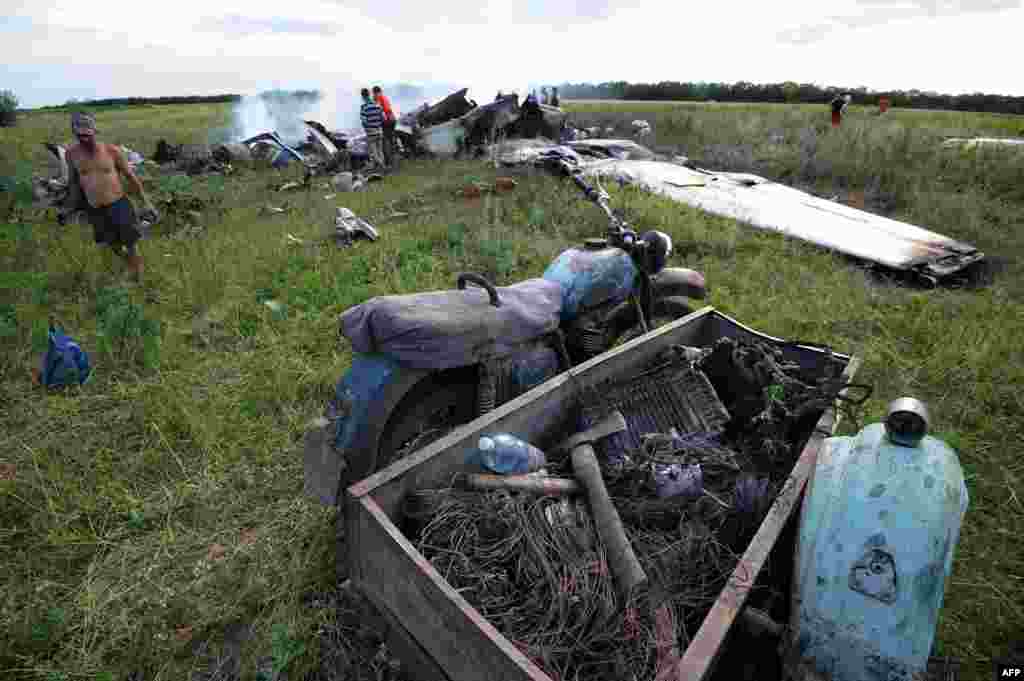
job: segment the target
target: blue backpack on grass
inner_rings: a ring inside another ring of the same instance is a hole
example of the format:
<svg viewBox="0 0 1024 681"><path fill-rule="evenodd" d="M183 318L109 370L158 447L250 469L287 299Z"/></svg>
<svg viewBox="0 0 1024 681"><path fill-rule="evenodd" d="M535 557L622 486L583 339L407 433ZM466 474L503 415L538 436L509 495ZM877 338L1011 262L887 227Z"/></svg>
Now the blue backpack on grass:
<svg viewBox="0 0 1024 681"><path fill-rule="evenodd" d="M64 333L62 325L59 330L55 320L51 320L49 325L48 348L42 358L39 378L42 385L48 388L56 388L76 384L83 385L91 375L91 368L88 354L70 337Z"/></svg>

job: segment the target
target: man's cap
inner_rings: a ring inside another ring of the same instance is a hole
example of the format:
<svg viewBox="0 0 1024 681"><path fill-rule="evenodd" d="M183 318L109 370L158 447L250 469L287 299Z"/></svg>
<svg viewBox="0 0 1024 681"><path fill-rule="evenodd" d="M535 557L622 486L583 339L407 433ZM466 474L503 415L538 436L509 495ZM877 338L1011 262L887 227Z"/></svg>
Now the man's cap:
<svg viewBox="0 0 1024 681"><path fill-rule="evenodd" d="M89 113L81 112L73 112L71 118L71 126L73 134L77 135L90 133L95 134L97 131L95 117Z"/></svg>

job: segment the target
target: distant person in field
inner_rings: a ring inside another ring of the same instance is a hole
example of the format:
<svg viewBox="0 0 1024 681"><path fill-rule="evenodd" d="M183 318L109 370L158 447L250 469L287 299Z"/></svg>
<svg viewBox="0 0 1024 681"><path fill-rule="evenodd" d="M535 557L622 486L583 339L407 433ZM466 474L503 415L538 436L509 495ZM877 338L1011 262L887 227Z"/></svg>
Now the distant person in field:
<svg viewBox="0 0 1024 681"><path fill-rule="evenodd" d="M552 90L552 94L550 100L550 105L554 107L560 107L560 100L558 94L558 88L553 86Z"/></svg>
<svg viewBox="0 0 1024 681"><path fill-rule="evenodd" d="M78 210L84 210L94 229L94 241L100 245L109 245L114 253L126 259L126 274L137 281L141 280L143 261L135 246L141 236L138 219L133 205L125 195L121 179L122 175L130 190L140 198L144 208L142 218L155 221L159 215L144 192L142 183L132 170L118 145L96 142L97 129L94 116L83 112L74 112L71 117L71 129L78 142L66 150L66 158L70 173L69 194L58 215L58 220L63 226L69 216Z"/></svg>
<svg viewBox="0 0 1024 681"><path fill-rule="evenodd" d="M361 94L363 101L360 111L362 126L367 137L367 151L372 161L379 167L384 167L384 163L382 147L383 137L384 112L381 106L372 100L369 89L363 88Z"/></svg>
<svg viewBox="0 0 1024 681"><path fill-rule="evenodd" d="M847 94L841 96L837 95L831 102L832 118L832 123L833 127L839 127L841 123L841 120L846 111L849 104L852 99L851 95Z"/></svg>
<svg viewBox="0 0 1024 681"><path fill-rule="evenodd" d="M374 101L382 108L384 115L384 121L382 129L383 133L383 145L384 159L389 166L392 164L395 151L395 131L397 123L396 117L389 99L382 91L381 86L373 86Z"/></svg>

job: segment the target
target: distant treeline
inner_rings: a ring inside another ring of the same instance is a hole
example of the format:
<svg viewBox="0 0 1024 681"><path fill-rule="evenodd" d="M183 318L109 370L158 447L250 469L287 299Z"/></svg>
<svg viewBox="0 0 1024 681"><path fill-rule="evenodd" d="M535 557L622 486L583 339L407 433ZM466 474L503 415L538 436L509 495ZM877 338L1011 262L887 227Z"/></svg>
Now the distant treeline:
<svg viewBox="0 0 1024 681"><path fill-rule="evenodd" d="M280 99L318 100L321 96L320 90L296 90L292 91L276 90L271 90L260 93L260 97L267 100ZM233 102L238 100L229 100Z"/></svg>
<svg viewBox="0 0 1024 681"><path fill-rule="evenodd" d="M746 82L726 83L684 82L665 81L657 83L631 83L621 81L596 84L583 83L579 84L565 83L559 86L560 96L569 99L674 100L733 102L826 103L839 94L848 93L853 96L854 104L876 105L881 97L888 97L892 106L897 107L999 113L1024 115L1024 98L980 93L955 95L915 90L874 91L862 87L849 89L791 82L764 84Z"/></svg>
<svg viewBox="0 0 1024 681"><path fill-rule="evenodd" d="M134 97L100 99L92 100L70 100L63 105L40 107L41 110L54 109L61 109L77 107L114 107L148 105L198 104L207 103L226 103L240 101L243 96L236 94L220 94L222 95L199 96Z"/></svg>

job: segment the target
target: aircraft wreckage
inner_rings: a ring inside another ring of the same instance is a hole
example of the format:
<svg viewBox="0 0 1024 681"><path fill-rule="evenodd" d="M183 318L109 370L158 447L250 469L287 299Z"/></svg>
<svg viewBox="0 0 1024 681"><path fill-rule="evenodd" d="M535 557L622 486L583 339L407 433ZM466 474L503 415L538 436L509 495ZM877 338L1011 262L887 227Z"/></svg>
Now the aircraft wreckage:
<svg viewBox="0 0 1024 681"><path fill-rule="evenodd" d="M539 116L530 117L520 105L517 94L501 95L492 102L482 105L467 97L468 88L462 88L432 105L425 104L399 117L395 133L399 153L405 156L431 156L448 158L480 152L496 139L521 137L529 128L542 137L557 138L567 115L561 108L539 104ZM275 132L265 132L242 141L257 157L269 159L275 167L282 167L294 159L315 171L357 170L367 162L366 136L361 130L331 130L318 121L306 120L307 139L301 143L290 146Z"/></svg>
<svg viewBox="0 0 1024 681"><path fill-rule="evenodd" d="M559 144L537 140L508 141L498 146L496 158L502 165L530 164L555 169L564 161L587 176L616 182L621 186L634 186L717 215L728 217L755 228L780 233L876 265L913 274L924 284L932 286L984 259L985 255L975 247L914 225L887 218L819 197L749 173L716 172L700 168L683 157L665 158L630 140L590 140Z"/></svg>
<svg viewBox="0 0 1024 681"><path fill-rule="evenodd" d="M450 95L433 106L423 106L401 117L395 133L401 140L415 151L422 151L435 156L450 157L480 151L499 138L517 138L527 135L531 126L534 133L547 138L557 138L566 118L566 112L560 108L538 103L537 119L531 121L530 114L521 107L517 94L500 95L492 102L480 106L466 96L469 89L465 88Z"/></svg>

